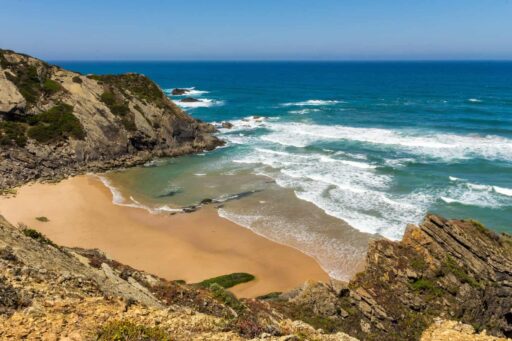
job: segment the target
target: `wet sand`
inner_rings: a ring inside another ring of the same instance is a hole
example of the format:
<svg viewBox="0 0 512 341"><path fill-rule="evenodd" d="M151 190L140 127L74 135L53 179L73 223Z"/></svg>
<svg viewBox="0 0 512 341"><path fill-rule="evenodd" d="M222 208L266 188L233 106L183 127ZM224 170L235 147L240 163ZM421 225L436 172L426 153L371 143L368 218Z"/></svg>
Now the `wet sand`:
<svg viewBox="0 0 512 341"><path fill-rule="evenodd" d="M187 214L151 214L146 209L119 206L112 203L112 195L96 176L79 176L54 184L32 184L21 187L14 198L0 198L0 214L13 224L23 223L42 232L58 244L72 247L97 248L103 251L110 257L135 268L149 272L170 280L180 279L192 283L208 278L234 272L247 272L257 276L255 281L234 287L232 291L240 297L253 297L275 291L286 291L294 288L309 280L329 281L329 277L314 259L293 248L273 242L225 219L219 217L214 207L206 207L196 212ZM35 217L46 216L50 222L39 222Z"/></svg>

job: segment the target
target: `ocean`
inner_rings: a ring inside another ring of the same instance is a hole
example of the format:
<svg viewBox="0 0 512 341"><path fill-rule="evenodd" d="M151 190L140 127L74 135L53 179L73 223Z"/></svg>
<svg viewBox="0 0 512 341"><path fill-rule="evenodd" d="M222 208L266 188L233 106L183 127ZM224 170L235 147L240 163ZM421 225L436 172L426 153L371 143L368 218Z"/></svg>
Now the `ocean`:
<svg viewBox="0 0 512 341"><path fill-rule="evenodd" d="M110 173L104 179L114 190L114 200L119 204L147 207L155 212L175 211L179 207L195 204L208 197L220 201L219 214L270 239L297 248L314 257L334 278L347 279L357 270L370 239L384 237L395 240L400 239L407 225L419 223L428 211L450 218L467 218L476 219L495 231L512 232L512 62L53 62L63 67L84 73L108 74L130 72L142 73L156 81L168 95L173 88L191 88L188 95L203 101L179 104L196 118L216 124L227 121L233 124L232 129L220 128L219 137L227 142L226 146L211 152L177 158L157 160L144 166Z"/></svg>

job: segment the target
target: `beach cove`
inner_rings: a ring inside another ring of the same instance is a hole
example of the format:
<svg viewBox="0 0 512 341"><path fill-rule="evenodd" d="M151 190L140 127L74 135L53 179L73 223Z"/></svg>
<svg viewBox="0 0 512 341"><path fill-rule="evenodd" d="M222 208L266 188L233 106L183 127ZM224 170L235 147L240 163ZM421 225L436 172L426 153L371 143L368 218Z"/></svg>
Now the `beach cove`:
<svg viewBox="0 0 512 341"><path fill-rule="evenodd" d="M195 283L208 278L235 272L247 272L256 276L256 280L231 288L235 295L243 297L254 297L272 292L290 290L309 280L329 281L329 277L314 259L293 248L273 242L229 221L218 216L214 207L208 206L192 213L183 213L171 215L167 213L153 214L142 208L126 207L113 204L111 191L95 176L88 175L70 178L58 183L34 183L19 188L15 197L0 197L0 214L14 224L22 223L43 233L55 243L69 247L96 248L102 250L110 257L135 268L149 272L169 280L184 280L188 283ZM35 218L45 216L50 221L42 222Z"/></svg>

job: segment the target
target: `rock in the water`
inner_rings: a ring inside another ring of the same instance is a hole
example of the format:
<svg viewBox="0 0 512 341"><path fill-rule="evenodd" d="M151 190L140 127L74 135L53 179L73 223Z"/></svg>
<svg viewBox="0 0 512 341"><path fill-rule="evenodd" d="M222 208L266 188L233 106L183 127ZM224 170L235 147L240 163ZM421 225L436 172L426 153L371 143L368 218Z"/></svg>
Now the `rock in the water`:
<svg viewBox="0 0 512 341"><path fill-rule="evenodd" d="M222 125L221 123L222 128L229 129L231 129L233 126L233 124L229 122L222 122Z"/></svg>
<svg viewBox="0 0 512 341"><path fill-rule="evenodd" d="M188 98L184 98L180 100L180 102L189 103L201 102L200 100L190 97L186 97Z"/></svg>
<svg viewBox="0 0 512 341"><path fill-rule="evenodd" d="M187 94L190 91L187 89L180 88L176 88L172 90L171 94L177 96L179 96Z"/></svg>

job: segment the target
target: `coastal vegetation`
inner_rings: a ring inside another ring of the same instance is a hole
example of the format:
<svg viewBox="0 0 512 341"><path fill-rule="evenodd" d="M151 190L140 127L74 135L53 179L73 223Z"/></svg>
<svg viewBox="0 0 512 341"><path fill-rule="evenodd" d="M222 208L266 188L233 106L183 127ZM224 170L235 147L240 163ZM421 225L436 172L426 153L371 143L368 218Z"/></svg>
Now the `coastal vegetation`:
<svg viewBox="0 0 512 341"><path fill-rule="evenodd" d="M41 143L47 143L61 139L71 137L80 140L84 139L86 134L80 122L73 113L73 107L64 103L60 103L38 115L30 116L28 119L30 126L27 132L29 137L32 138Z"/></svg>
<svg viewBox="0 0 512 341"><path fill-rule="evenodd" d="M29 228L23 225L20 226L22 232L24 235L37 241L40 243L50 245L55 247L58 248L58 246L52 241L43 234L40 232L34 229Z"/></svg>
<svg viewBox="0 0 512 341"><path fill-rule="evenodd" d="M49 219L47 217L43 216L38 216L40 217L36 217L35 219L41 222L49 222Z"/></svg>
<svg viewBox="0 0 512 341"><path fill-rule="evenodd" d="M171 340L171 336L162 329L157 327L151 327L123 320L124 321L112 321L101 327L97 334L97 340L100 341L134 341L138 340L165 341Z"/></svg>
<svg viewBox="0 0 512 341"><path fill-rule="evenodd" d="M205 287L211 287L212 283L218 285L224 288L230 288L236 285L254 280L256 276L246 273L231 273L233 274L224 275L208 279L203 281L199 283L200 286Z"/></svg>

